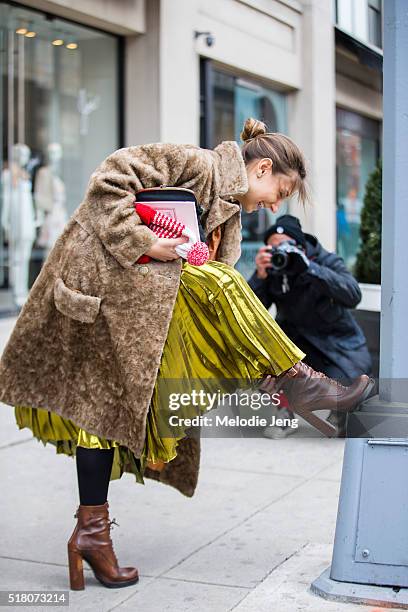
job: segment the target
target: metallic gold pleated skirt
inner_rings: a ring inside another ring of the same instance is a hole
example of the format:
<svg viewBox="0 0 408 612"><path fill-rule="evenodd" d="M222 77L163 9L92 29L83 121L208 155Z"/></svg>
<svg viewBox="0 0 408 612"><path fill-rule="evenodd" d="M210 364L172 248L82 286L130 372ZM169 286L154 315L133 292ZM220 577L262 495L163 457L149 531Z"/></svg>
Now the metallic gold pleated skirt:
<svg viewBox="0 0 408 612"><path fill-rule="evenodd" d="M159 425L159 382L165 379L225 379L230 378L251 381L258 379L267 373L278 375L305 357L304 353L292 343L260 302L239 272L225 264L213 261L199 267L183 263L180 286L161 360L158 376L147 416L145 444L141 457L137 459L129 449L113 440L104 439L75 425L71 420L63 418L54 412L45 409L26 406L15 406L15 418L19 428L29 427L35 437L45 445L50 443L56 446L56 452L74 456L77 446L101 449L115 448L111 480L120 478L124 472L134 473L137 482L143 482L143 472L146 464L168 462L176 457L178 441L184 436L161 437Z"/></svg>

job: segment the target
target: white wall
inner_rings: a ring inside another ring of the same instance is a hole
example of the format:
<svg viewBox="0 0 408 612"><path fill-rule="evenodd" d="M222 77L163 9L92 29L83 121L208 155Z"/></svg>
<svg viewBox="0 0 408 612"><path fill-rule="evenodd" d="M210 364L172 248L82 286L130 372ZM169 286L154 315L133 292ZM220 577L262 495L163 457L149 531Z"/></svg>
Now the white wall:
<svg viewBox="0 0 408 612"><path fill-rule="evenodd" d="M65 18L74 20L88 26L101 28L113 33L122 34L132 34L145 31L144 13L145 11L145 0L51 0L24 0L23 4Z"/></svg>
<svg viewBox="0 0 408 612"><path fill-rule="evenodd" d="M160 98L160 0L149 0L146 6L146 34L126 37L125 51L125 146L137 145L143 143L161 141L161 125L160 110L162 105Z"/></svg>
<svg viewBox="0 0 408 612"><path fill-rule="evenodd" d="M326 0L308 0L303 3L304 11L302 32L303 36L301 53L303 82L302 89L290 98L290 115L291 135L304 151L308 162L308 180L311 190L312 206L307 206L304 212L297 204L291 203L290 208L291 213L299 216L305 230L317 235L325 248L336 250L336 225L335 142L335 83L334 38L332 4Z"/></svg>
<svg viewBox="0 0 408 612"><path fill-rule="evenodd" d="M269 85L277 85L281 88L289 90L300 87L302 82L301 73L300 32L302 15L300 3L288 0L195 0L161 0L160 31L160 120L162 141L199 143L199 56L210 57L219 63L233 68L237 73L254 75L267 81ZM194 31L210 31L215 38L215 44L211 47L206 46L205 37L194 38Z"/></svg>
<svg viewBox="0 0 408 612"><path fill-rule="evenodd" d="M191 143L199 144L199 57L196 50L193 36L197 12L197 0L161 0L160 29L160 139L165 142Z"/></svg>
<svg viewBox="0 0 408 612"><path fill-rule="evenodd" d="M196 18L196 26L198 30L210 30L216 38L216 44L212 47L208 47L203 38L199 39L197 50L200 54L231 66L246 73L253 74L288 88L299 88L302 82L300 48L300 33L302 14L300 5L295 9L275 0L261 2L257 0L199 0Z"/></svg>

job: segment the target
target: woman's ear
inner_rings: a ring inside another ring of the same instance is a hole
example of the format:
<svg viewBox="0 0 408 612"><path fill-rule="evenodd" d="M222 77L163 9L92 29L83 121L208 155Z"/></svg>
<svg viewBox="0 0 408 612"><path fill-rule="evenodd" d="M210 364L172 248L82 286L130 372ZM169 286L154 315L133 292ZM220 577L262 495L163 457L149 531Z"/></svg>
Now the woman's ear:
<svg viewBox="0 0 408 612"><path fill-rule="evenodd" d="M266 173L268 173L272 171L273 163L271 159L269 158L264 158L262 159L261 159L258 165L259 167L259 172Z"/></svg>

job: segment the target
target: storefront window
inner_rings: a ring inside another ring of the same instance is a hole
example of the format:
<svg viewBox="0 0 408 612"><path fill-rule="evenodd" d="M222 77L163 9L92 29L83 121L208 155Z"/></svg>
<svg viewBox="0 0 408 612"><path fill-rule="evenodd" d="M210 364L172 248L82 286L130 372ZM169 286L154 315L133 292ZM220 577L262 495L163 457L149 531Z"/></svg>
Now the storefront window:
<svg viewBox="0 0 408 612"><path fill-rule="evenodd" d="M353 270L360 244L360 222L366 183L370 174L375 168L379 155L380 144L379 140L380 126L378 122L338 108L337 116L337 251L344 259L349 269Z"/></svg>
<svg viewBox="0 0 408 612"><path fill-rule="evenodd" d="M118 68L118 38L98 31L22 8L0 3L1 136L0 164L1 174L0 205L1 216L0 233L0 309L11 309L15 306L22 306L43 262L69 218L81 202L91 173L104 157L119 147Z"/></svg>
<svg viewBox="0 0 408 612"><path fill-rule="evenodd" d="M265 87L255 81L240 78L218 69L209 64L207 60L203 60L202 67L201 90L202 108L202 121L201 146L211 148L226 140L235 140L240 143L240 132L247 117L255 117L266 123L270 131L287 132L286 95ZM274 223L276 217L287 212L287 204L283 203L277 216L269 210L261 210L253 214L242 213L242 230L243 240L241 257L236 267L247 279L253 273L256 252L263 243L263 236L267 228Z"/></svg>

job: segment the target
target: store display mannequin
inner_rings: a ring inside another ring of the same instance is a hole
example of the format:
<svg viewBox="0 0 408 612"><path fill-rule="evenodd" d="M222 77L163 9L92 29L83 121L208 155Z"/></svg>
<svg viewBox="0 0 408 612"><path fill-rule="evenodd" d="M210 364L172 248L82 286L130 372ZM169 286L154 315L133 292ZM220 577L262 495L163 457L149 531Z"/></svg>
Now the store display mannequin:
<svg viewBox="0 0 408 612"><path fill-rule="evenodd" d="M60 169L60 163L63 152L60 143L50 143L47 148L47 164L39 169L36 176L34 195L37 213L38 224L42 227L37 241L38 246L45 248L45 258L54 245L55 241L61 233L68 219L68 215L66 209L66 193L65 186L59 175Z"/></svg>
<svg viewBox="0 0 408 612"><path fill-rule="evenodd" d="M25 303L29 290L29 268L31 253L36 232L34 209L32 195L32 184L26 168L31 156L31 152L28 146L20 142L12 146L12 160L8 167L3 170L2 175L3 203L1 221L5 236L8 241L9 253L9 283L12 289L15 303L21 307Z"/></svg>

